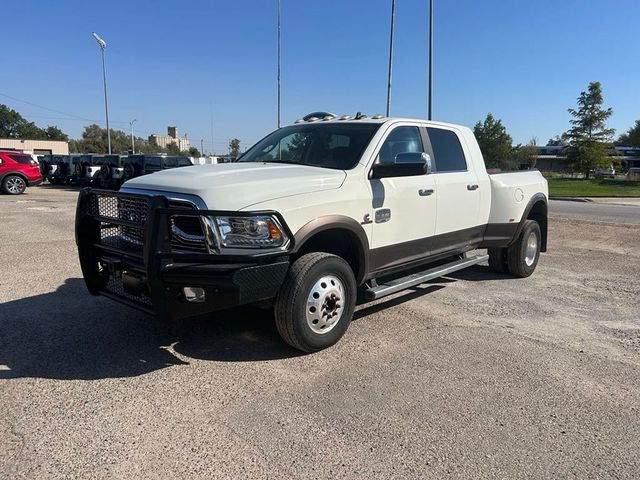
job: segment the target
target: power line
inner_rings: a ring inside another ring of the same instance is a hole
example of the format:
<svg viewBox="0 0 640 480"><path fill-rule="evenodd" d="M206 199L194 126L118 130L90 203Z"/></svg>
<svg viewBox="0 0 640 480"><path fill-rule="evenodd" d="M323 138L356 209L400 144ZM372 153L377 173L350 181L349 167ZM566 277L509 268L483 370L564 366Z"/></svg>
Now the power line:
<svg viewBox="0 0 640 480"><path fill-rule="evenodd" d="M78 121L83 121L100 124L101 120L92 119L78 115L51 108L29 101L0 92L0 96L41 109L67 116L72 118L58 117L53 117L38 115L27 115L31 118L37 118L53 120ZM227 147L230 139L218 137L219 138L212 137L211 141L205 140L205 145L210 146L216 146L217 145ZM148 135L161 135L156 132L134 129L134 133ZM129 121L116 121L110 120L110 123L125 124L129 125ZM243 144L252 145L256 141L248 141L240 139Z"/></svg>
<svg viewBox="0 0 640 480"><path fill-rule="evenodd" d="M65 115L71 118L67 120L74 119L98 123L101 121L99 120L91 119L59 110L50 108L39 104L15 97L0 92L0 96L8 98L15 101L23 103L45 110L60 114ZM123 122L117 121L114 123L129 123L127 122Z"/></svg>

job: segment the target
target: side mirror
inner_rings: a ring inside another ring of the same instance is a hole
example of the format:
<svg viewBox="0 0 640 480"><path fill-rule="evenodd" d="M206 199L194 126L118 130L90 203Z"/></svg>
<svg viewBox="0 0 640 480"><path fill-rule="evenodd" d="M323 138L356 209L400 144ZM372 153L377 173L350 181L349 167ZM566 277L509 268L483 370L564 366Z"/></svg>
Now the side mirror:
<svg viewBox="0 0 640 480"><path fill-rule="evenodd" d="M421 152L405 152L397 154L392 164L374 164L372 168L370 178L375 179L391 177L396 177L415 176L429 174L432 172L432 162L430 157L427 153Z"/></svg>

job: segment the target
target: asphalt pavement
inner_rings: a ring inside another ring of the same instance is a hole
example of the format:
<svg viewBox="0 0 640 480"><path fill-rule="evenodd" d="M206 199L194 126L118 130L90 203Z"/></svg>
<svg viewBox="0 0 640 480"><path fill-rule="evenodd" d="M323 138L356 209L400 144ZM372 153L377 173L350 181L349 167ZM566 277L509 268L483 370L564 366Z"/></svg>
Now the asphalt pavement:
<svg viewBox="0 0 640 480"><path fill-rule="evenodd" d="M583 202L579 201L557 200L550 200L549 205L549 211L550 215L566 218L624 224L640 224L640 204L626 204L624 199L618 200L620 204L612 203L610 199L607 203L599 203L597 199L594 201Z"/></svg>
<svg viewBox="0 0 640 480"><path fill-rule="evenodd" d="M405 479L432 478L639 478L640 474L640 320L637 309L640 296L640 226L551 217L549 252L543 255L534 275L524 280L494 273L484 264L420 286L387 299L359 306L348 332L336 347L305 356L281 343L269 311L245 308L185 322L179 331L167 331L143 314L86 292L72 239L76 190L44 186L19 197L0 197L0 479L136 478Z"/></svg>

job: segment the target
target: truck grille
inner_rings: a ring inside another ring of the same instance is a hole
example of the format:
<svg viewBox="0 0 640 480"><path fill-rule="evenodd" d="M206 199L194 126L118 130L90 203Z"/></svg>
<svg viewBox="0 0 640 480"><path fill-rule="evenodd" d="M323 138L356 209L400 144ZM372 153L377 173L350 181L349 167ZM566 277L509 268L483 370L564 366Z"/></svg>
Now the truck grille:
<svg viewBox="0 0 640 480"><path fill-rule="evenodd" d="M141 256L145 242L145 227L149 214L149 198L142 196L127 196L116 192L109 193L92 194L89 207L91 216L100 222L100 244L129 252L137 256ZM171 246L175 249L202 252L207 252L205 238L200 217L174 215L170 217L171 233ZM169 201L170 207L195 209L191 203L180 201Z"/></svg>

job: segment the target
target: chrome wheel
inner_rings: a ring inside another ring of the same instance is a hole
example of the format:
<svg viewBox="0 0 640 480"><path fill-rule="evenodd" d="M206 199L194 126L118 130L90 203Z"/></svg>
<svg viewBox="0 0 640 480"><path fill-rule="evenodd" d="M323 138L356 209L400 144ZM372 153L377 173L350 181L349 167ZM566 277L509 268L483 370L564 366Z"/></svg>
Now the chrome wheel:
<svg viewBox="0 0 640 480"><path fill-rule="evenodd" d="M324 334L332 330L338 323L342 316L344 310L345 296L343 283L336 276L328 275L320 278L313 286L308 294L306 312L306 317L307 323L313 332L320 334Z"/></svg>
<svg viewBox="0 0 640 480"><path fill-rule="evenodd" d="M11 194L18 194L22 193L25 189L26 185L24 181L21 177L14 176L7 179L6 182L6 187L7 191Z"/></svg>
<svg viewBox="0 0 640 480"><path fill-rule="evenodd" d="M538 251L538 240L537 236L535 232L531 232L527 240L525 251L525 262L528 267L532 266L536 258Z"/></svg>

